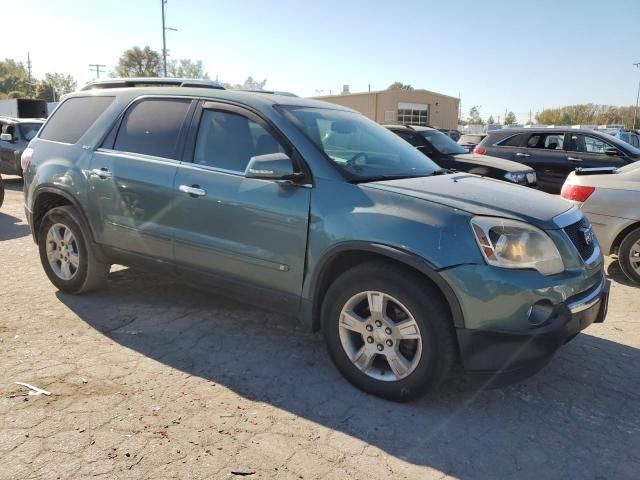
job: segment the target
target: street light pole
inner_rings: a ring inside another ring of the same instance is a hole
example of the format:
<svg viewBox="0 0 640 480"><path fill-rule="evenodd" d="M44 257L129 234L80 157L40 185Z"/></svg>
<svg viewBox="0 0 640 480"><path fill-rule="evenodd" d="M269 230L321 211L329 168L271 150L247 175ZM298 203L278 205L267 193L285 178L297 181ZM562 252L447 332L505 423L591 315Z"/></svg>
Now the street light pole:
<svg viewBox="0 0 640 480"><path fill-rule="evenodd" d="M633 129L637 129L636 125L638 113L638 108L640 97L640 80L639 78L636 102L634 113L634 116ZM640 62L632 64L638 68L640 68Z"/></svg>

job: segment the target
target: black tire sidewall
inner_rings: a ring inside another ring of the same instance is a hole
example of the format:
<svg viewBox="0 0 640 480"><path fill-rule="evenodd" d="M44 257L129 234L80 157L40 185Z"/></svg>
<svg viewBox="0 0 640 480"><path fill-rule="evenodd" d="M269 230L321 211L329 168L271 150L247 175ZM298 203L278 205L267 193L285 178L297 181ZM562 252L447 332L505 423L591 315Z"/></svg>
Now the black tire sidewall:
<svg viewBox="0 0 640 480"><path fill-rule="evenodd" d="M451 326L449 313L438 292L428 286L420 279L388 266L383 270L374 266L363 266L347 273L338 278L329 289L323 303L322 317L323 323L322 327L329 352L334 363L344 376L357 387L372 394L396 401L407 401L415 398L438 385L449 372L452 363L446 359L454 357L454 352L443 350L449 348L454 348L451 343L450 333ZM386 293L401 302L411 313L418 324L422 339L422 351L421 358L415 370L407 377L398 381L379 381L368 376L357 368L348 357L342 346L339 335L339 316L344 305L352 296L363 291L378 291Z"/></svg>
<svg viewBox="0 0 640 480"><path fill-rule="evenodd" d="M72 207L57 207L46 213L41 223L38 236L38 245L41 262L47 276L54 285L61 290L70 293L77 293L81 291L87 279L88 271L88 257L89 253L85 235L82 229L69 210ZM79 264L77 272L71 280L65 280L57 276L49 264L46 251L47 234L52 225L59 223L70 229L75 237L79 255Z"/></svg>
<svg viewBox="0 0 640 480"><path fill-rule="evenodd" d="M624 274L633 282L640 283L640 275L632 268L629 258L630 249L633 245L640 240L640 228L637 228L625 236L625 237L621 243L618 254L618 258L620 266Z"/></svg>

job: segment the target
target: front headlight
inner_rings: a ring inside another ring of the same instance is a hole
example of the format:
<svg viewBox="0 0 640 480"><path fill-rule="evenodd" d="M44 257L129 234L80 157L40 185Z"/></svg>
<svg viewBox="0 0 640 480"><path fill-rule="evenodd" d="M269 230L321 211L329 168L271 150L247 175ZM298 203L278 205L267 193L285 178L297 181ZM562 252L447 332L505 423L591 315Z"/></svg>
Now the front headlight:
<svg viewBox="0 0 640 480"><path fill-rule="evenodd" d="M504 176L505 179L515 183L526 183L526 172L507 172Z"/></svg>
<svg viewBox="0 0 640 480"><path fill-rule="evenodd" d="M498 267L516 269L534 269L546 276L561 273L564 269L564 264L557 248L549 236L543 231L529 224L515 220L493 217L476 217L471 220L471 226L480 249L487 263Z"/></svg>

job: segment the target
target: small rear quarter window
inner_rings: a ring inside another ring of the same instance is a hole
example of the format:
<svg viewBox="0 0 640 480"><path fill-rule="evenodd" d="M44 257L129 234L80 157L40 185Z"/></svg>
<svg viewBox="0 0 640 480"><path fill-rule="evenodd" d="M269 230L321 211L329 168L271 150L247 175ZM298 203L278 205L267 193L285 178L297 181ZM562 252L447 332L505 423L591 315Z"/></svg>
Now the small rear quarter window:
<svg viewBox="0 0 640 480"><path fill-rule="evenodd" d="M45 123L39 136L41 139L71 144L75 144L80 138L95 122L113 101L115 97L109 96L91 96L89 97L75 97L65 100L55 111L52 117Z"/></svg>

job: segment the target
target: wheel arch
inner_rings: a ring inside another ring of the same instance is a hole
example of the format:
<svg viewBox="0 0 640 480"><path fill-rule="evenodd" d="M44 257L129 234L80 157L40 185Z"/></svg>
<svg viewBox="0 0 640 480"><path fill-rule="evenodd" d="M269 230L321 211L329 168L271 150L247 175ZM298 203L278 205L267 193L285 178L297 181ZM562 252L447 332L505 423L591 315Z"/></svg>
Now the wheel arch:
<svg viewBox="0 0 640 480"><path fill-rule="evenodd" d="M306 323L310 324L312 330L316 331L320 329L320 312L323 299L331 283L340 275L349 269L364 262L379 259L385 259L416 272L438 290L446 301L451 313L454 327L464 328L464 319L460 304L453 290L448 284L438 273L435 267L425 260L414 254L395 247L382 244L357 241L348 241L340 244L332 248L322 256L316 267L303 296L303 305L302 312Z"/></svg>
<svg viewBox="0 0 640 480"><path fill-rule="evenodd" d="M627 226L618 233L615 238L611 245L610 252L609 250L608 254L617 254L620 246L625 237L630 233L635 230L640 228L640 221L637 221Z"/></svg>
<svg viewBox="0 0 640 480"><path fill-rule="evenodd" d="M34 240L37 244L38 238L38 234L42 220L47 212L53 208L64 206L71 206L75 208L79 215L85 230L89 236L90 241L94 244L94 236L84 210L81 206L79 201L71 194L59 188L50 186L37 187L33 197L32 218L32 232Z"/></svg>

